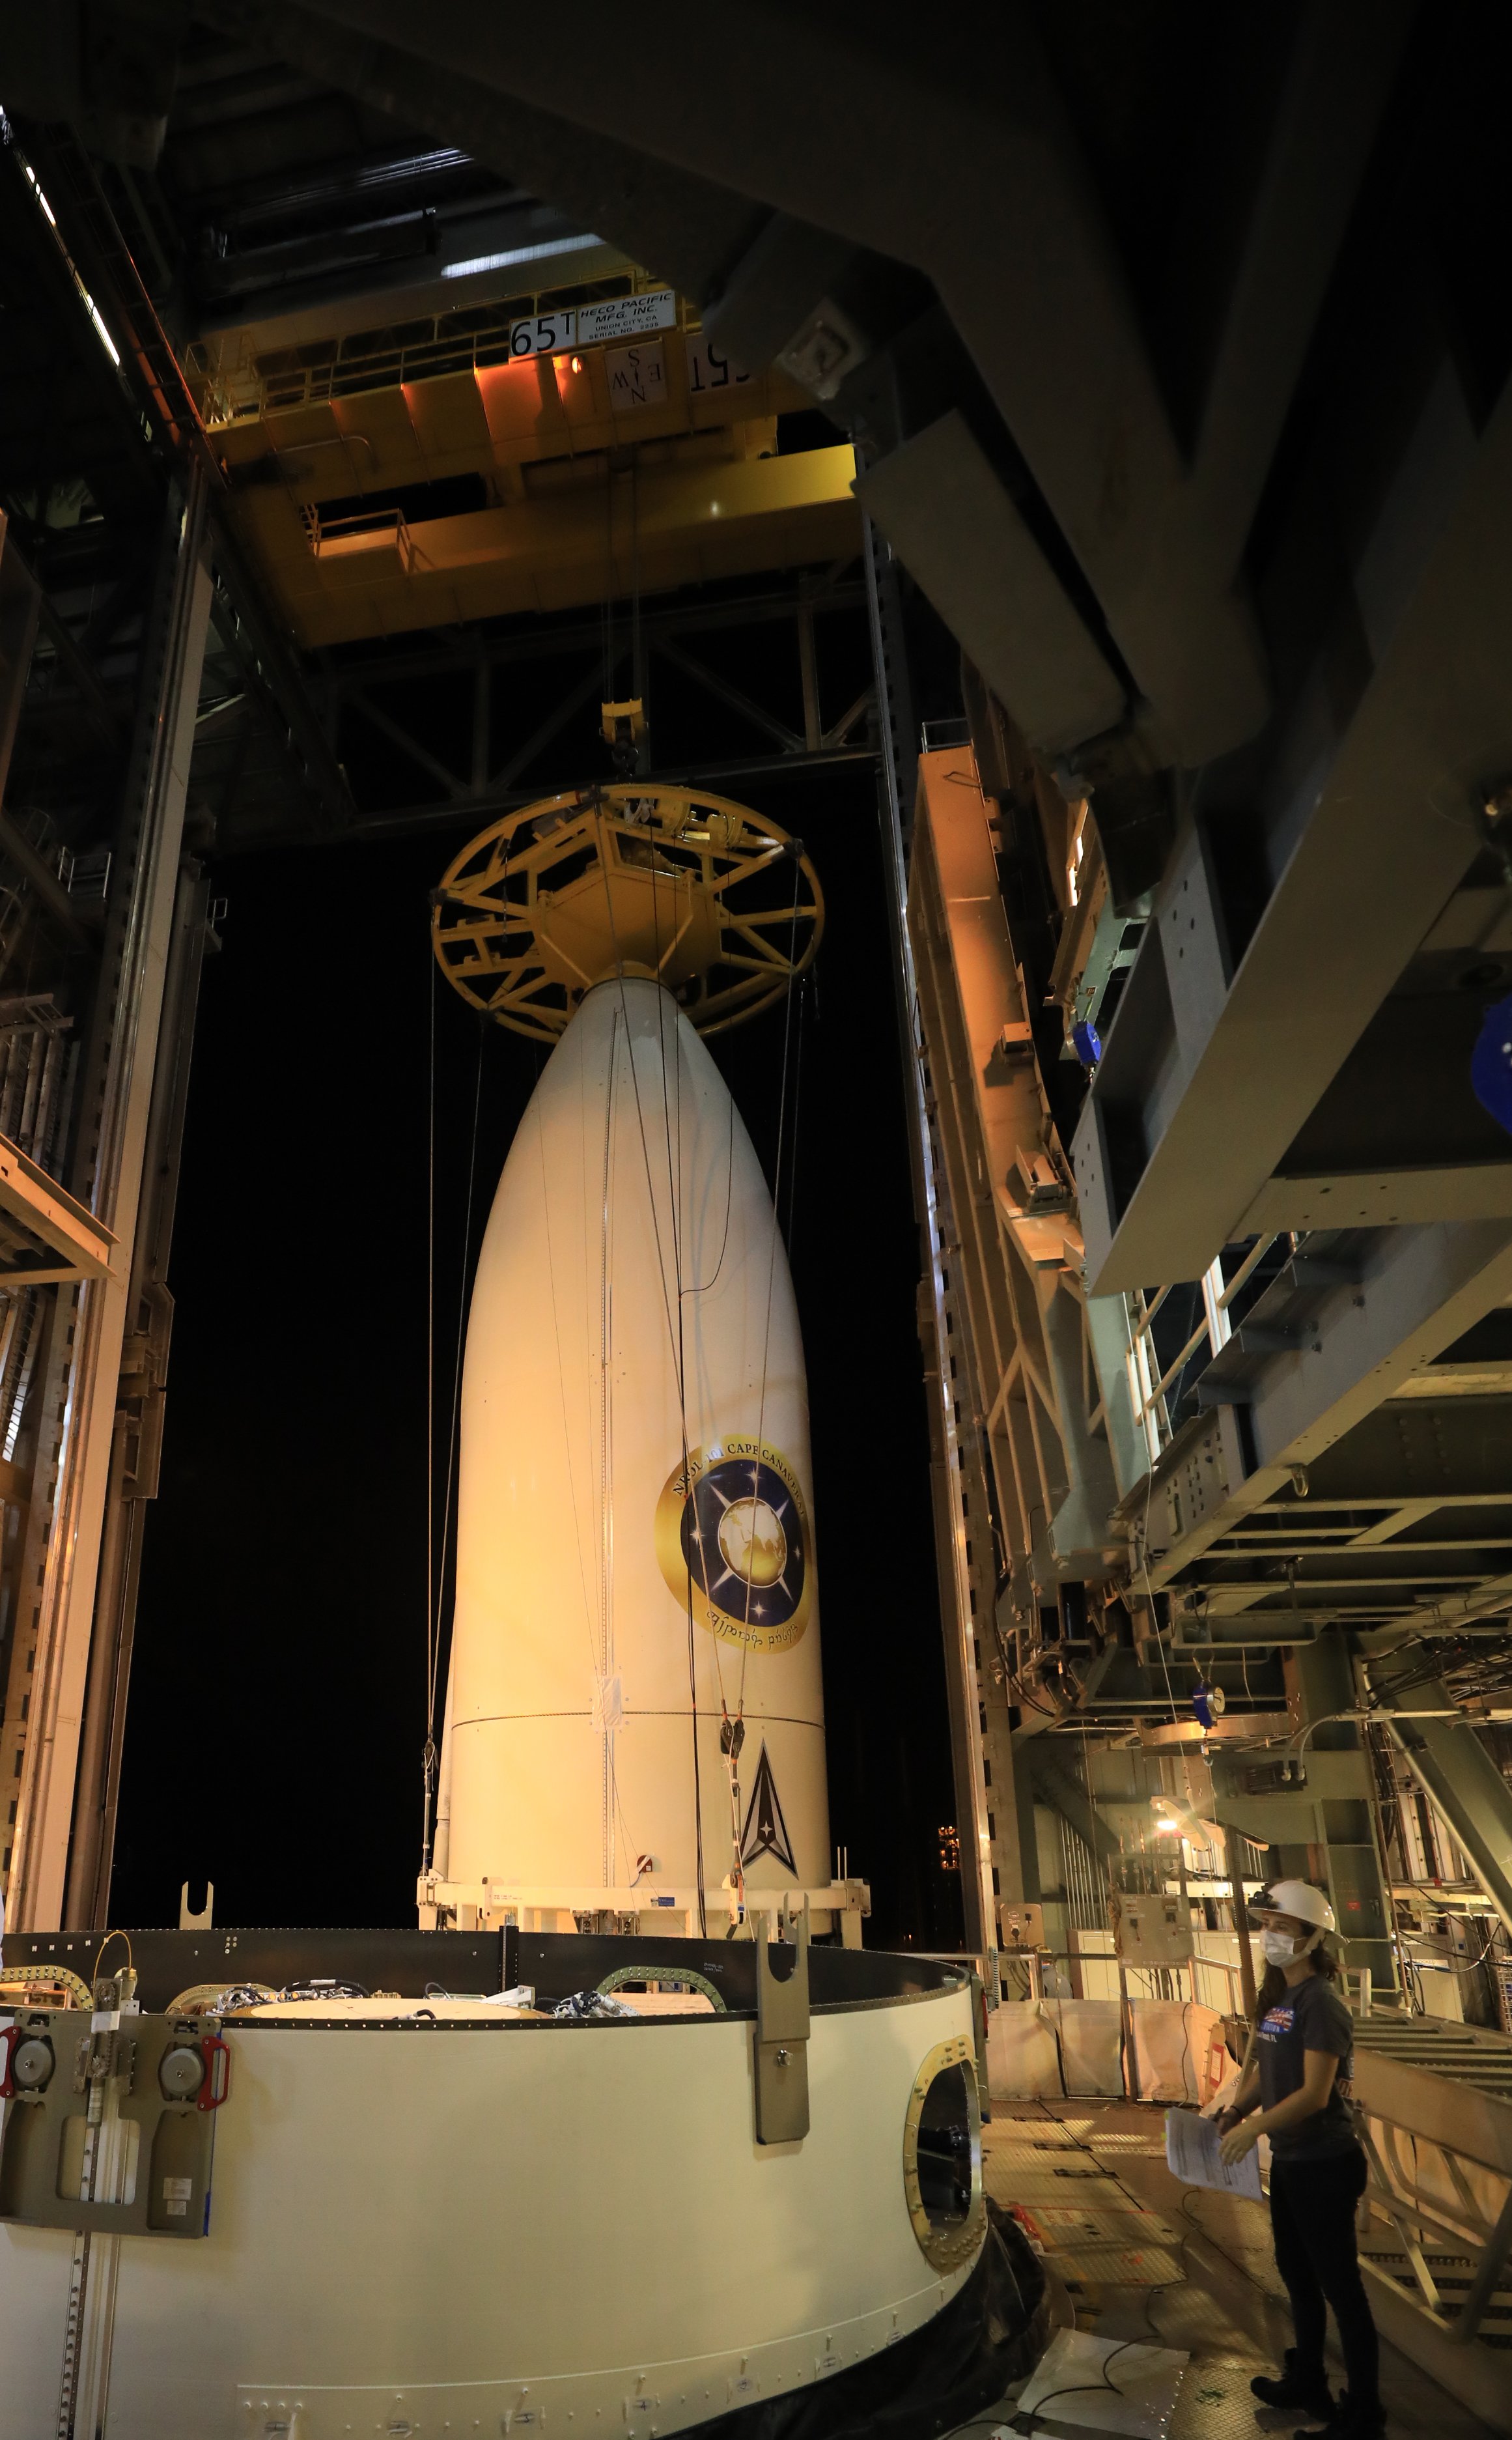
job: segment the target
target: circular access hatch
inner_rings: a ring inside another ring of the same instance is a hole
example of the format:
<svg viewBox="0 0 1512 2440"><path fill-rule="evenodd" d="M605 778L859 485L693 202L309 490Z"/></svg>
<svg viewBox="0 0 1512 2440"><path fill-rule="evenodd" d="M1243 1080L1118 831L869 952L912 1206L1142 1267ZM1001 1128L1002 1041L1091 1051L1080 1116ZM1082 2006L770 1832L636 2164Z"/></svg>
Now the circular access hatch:
<svg viewBox="0 0 1512 2440"><path fill-rule="evenodd" d="M905 2120L903 2154L904 2183L911 2221L919 2246L934 2269L950 2271L970 2259L979 2247L987 2224L982 2177L981 2118L972 2044L960 2037L936 2045L922 2061L914 2081Z"/></svg>

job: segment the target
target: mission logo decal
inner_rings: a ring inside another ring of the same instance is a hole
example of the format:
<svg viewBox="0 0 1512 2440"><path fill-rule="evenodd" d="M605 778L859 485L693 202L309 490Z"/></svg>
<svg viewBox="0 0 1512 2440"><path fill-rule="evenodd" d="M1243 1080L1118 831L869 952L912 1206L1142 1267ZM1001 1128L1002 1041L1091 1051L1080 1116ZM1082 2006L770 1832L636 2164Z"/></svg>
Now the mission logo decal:
<svg viewBox="0 0 1512 2440"><path fill-rule="evenodd" d="M751 1803L747 1811L741 1836L740 1856L741 1865L749 1867L768 1853L797 1877L797 1869L766 1746L763 1740Z"/></svg>
<svg viewBox="0 0 1512 2440"><path fill-rule="evenodd" d="M777 1653L799 1642L813 1607L813 1565L808 1514L794 1471L781 1452L750 1437L731 1435L690 1457L669 1479L657 1503L654 1531L657 1556L665 1580L681 1607L691 1596L694 1618L719 1639L759 1652Z"/></svg>

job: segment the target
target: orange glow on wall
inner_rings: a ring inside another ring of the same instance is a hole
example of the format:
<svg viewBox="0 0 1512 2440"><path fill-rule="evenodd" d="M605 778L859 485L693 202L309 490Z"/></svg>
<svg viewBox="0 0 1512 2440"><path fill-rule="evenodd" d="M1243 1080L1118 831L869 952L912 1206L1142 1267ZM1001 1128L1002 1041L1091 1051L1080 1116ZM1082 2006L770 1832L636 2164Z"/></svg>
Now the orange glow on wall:
<svg viewBox="0 0 1512 2440"><path fill-rule="evenodd" d="M552 358L541 356L474 369L473 376L486 416L490 439L496 446L533 438L544 441L549 434L560 436L563 443L560 400L557 388Z"/></svg>

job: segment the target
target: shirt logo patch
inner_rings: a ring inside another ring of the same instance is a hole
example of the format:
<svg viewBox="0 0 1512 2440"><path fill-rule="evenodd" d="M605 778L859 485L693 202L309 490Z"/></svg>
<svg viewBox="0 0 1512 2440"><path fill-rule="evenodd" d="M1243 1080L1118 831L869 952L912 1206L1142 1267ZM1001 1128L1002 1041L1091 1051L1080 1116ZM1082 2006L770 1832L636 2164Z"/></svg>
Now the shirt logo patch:
<svg viewBox="0 0 1512 2440"><path fill-rule="evenodd" d="M1276 2006L1268 2011L1259 2030L1262 2037L1275 2038L1293 2030L1295 2018L1294 2008L1290 2006Z"/></svg>

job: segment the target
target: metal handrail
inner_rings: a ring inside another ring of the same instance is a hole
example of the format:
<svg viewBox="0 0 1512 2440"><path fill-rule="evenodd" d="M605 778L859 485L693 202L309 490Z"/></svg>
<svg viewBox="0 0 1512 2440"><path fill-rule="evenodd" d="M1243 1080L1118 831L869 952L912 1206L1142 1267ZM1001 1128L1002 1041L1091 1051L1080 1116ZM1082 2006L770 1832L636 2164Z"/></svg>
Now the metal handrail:
<svg viewBox="0 0 1512 2440"><path fill-rule="evenodd" d="M510 334L513 325L550 311L553 296L580 294L580 289L560 282L549 290L531 290L498 299L496 319L471 330L443 332L444 311L429 315L431 335L375 347L362 353L342 354L340 338L329 341L336 351L323 362L263 365L258 359L224 369L214 365L212 346L201 340L191 343L185 359L205 425L213 429L301 405L325 404L446 373L482 369L525 360L511 354ZM614 271L584 285L605 286L628 278L630 296L662 285L642 273ZM679 297L677 329L684 336L694 336L702 326L697 309ZM577 350L569 344L557 352L569 355ZM596 350L602 341L581 343Z"/></svg>
<svg viewBox="0 0 1512 2440"><path fill-rule="evenodd" d="M1143 1423L1204 1338L1212 1345L1213 1326L1207 1312L1205 1317L1135 1411L1135 1426ZM1273 1232L1258 1240L1233 1278L1211 1301L1217 1312L1226 1312L1238 1290L1245 1284L1280 1232ZM1147 1337L1155 1313L1170 1291L1168 1286L1162 1289L1152 1303L1147 1306L1139 1330Z"/></svg>

